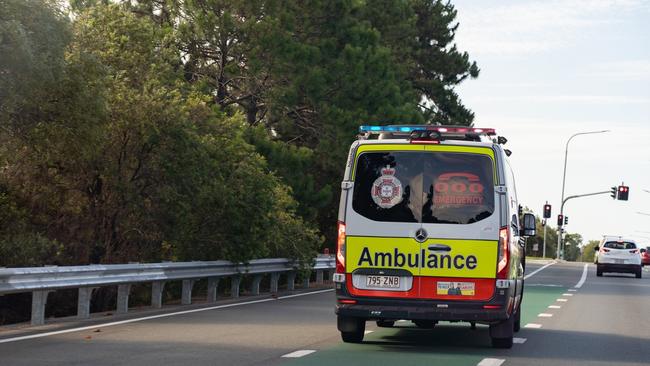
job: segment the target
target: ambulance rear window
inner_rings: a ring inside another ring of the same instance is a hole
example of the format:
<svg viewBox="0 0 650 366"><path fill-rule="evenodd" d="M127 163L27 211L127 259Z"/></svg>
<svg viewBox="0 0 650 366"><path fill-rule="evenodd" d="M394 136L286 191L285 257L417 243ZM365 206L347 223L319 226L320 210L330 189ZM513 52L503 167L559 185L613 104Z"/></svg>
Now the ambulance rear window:
<svg viewBox="0 0 650 366"><path fill-rule="evenodd" d="M352 205L355 212L371 220L386 222L413 222L459 224L469 224L489 217L494 211L494 197L493 164L491 158L486 155L461 153L433 152L373 152L361 154L357 161Z"/></svg>

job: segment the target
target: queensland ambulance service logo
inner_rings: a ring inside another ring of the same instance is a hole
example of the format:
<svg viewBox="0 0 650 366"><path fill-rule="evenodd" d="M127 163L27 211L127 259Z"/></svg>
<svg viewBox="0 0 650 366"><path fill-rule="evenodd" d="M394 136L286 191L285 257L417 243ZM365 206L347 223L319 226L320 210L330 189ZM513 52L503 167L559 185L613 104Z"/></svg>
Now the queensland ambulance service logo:
<svg viewBox="0 0 650 366"><path fill-rule="evenodd" d="M371 193L373 200L380 208L390 208L396 205L402 201L402 185L399 179L394 176L395 170L388 166L381 170L382 175L373 182Z"/></svg>

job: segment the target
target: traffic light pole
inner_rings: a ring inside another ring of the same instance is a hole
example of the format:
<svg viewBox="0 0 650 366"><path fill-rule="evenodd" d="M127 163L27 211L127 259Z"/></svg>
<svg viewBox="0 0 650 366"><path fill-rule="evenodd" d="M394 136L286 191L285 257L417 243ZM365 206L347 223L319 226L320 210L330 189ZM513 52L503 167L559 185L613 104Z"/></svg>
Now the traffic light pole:
<svg viewBox="0 0 650 366"><path fill-rule="evenodd" d="M547 225L544 225L543 245L543 257L541 258L546 258L546 231Z"/></svg>
<svg viewBox="0 0 650 366"><path fill-rule="evenodd" d="M600 192L590 193L586 194L576 195L570 196L564 199L561 205L560 213L563 217L563 209L566 202L572 199L578 198L599 195L612 193L609 191L602 191ZM560 254L564 252L562 250L561 252L562 244L562 226L558 225L558 240L557 255L557 259L560 259Z"/></svg>

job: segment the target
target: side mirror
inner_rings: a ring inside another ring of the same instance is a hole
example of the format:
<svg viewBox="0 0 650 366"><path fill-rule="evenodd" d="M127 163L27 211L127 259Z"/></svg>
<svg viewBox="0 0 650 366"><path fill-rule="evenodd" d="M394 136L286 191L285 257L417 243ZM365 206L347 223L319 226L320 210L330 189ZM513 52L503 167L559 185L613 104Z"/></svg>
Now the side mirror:
<svg viewBox="0 0 650 366"><path fill-rule="evenodd" d="M645 247L644 249L643 247L641 250L640 248L640 253L645 253L646 251Z"/></svg>
<svg viewBox="0 0 650 366"><path fill-rule="evenodd" d="M597 246L595 246L594 249L594 251L598 252L599 251L599 247Z"/></svg>
<svg viewBox="0 0 650 366"><path fill-rule="evenodd" d="M534 214L526 213L523 218L523 234L522 236L526 237L531 236L535 236L536 232L536 222Z"/></svg>

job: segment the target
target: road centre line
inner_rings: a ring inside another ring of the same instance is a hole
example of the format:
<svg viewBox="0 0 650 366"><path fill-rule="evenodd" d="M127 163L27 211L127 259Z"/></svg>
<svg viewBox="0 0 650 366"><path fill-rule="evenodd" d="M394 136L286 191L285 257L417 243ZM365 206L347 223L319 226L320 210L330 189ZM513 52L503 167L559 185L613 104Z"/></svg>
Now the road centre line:
<svg viewBox="0 0 650 366"><path fill-rule="evenodd" d="M555 261L548 263L545 265L532 272L524 277L524 280L529 278L546 268L556 263Z"/></svg>
<svg viewBox="0 0 650 366"><path fill-rule="evenodd" d="M273 301L328 292L334 291L334 289L328 289L324 290L321 290L298 294L282 296L275 298L270 298L237 303L214 306L203 308L187 310L170 313L161 314L107 323L68 329L16 337L4 339L0 339L0 344L13 342L17 341L33 339L62 334L77 332L126 324L149 320L169 317L179 315L202 312L212 310L228 308Z"/></svg>
<svg viewBox="0 0 650 366"><path fill-rule="evenodd" d="M305 356L312 353L316 352L316 350L298 350L282 356L280 357L287 358L297 358Z"/></svg>
<svg viewBox="0 0 650 366"><path fill-rule="evenodd" d="M477 366L499 366L505 362L505 359L485 358L478 363Z"/></svg>
<svg viewBox="0 0 650 366"><path fill-rule="evenodd" d="M574 287L575 288L581 288L585 282L587 277L588 268L588 264L586 263L585 263L582 275L579 281Z"/></svg>

